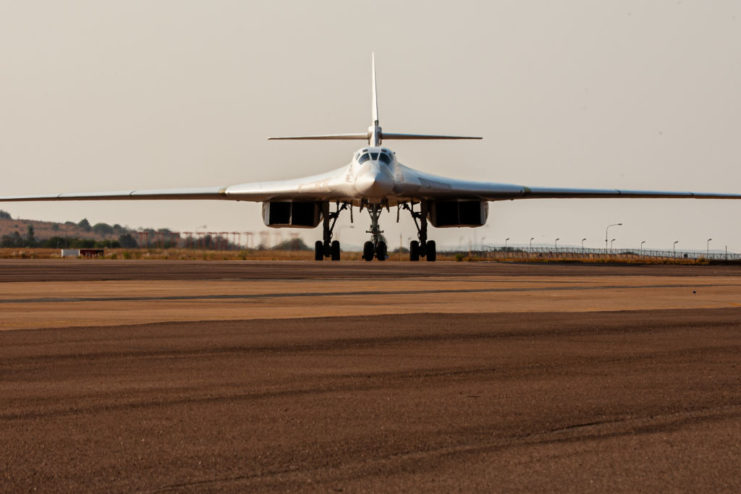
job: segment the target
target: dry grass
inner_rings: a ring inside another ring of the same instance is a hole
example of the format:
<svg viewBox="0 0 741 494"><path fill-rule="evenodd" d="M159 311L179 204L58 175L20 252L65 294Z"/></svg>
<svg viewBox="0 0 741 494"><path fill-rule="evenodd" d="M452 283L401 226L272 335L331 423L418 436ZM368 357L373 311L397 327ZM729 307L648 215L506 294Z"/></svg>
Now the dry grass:
<svg viewBox="0 0 741 494"><path fill-rule="evenodd" d="M739 264L739 261L710 261L706 259L662 258L621 255L607 256L562 256L542 257L510 254L506 255L486 256L473 254L451 253L438 253L438 261L480 262L531 263L544 264L595 264L656 265L661 264L684 265ZM314 251L250 250L235 250L231 251L215 250L171 249L105 249L104 259L163 260L212 260L216 261L227 260L268 260L272 261L291 260L313 260ZM36 248L0 248L0 259L54 259L60 257L60 249ZM342 252L342 260L355 261L361 260L361 252ZM388 261L408 261L408 254L391 253Z"/></svg>

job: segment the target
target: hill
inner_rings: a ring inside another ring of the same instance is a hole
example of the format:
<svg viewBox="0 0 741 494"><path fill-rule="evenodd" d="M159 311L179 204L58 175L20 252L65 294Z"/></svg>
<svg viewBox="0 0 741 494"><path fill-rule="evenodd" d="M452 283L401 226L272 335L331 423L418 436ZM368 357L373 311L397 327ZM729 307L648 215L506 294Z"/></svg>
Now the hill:
<svg viewBox="0 0 741 494"><path fill-rule="evenodd" d="M90 225L86 218L77 223L69 221L64 223L21 219L13 219L4 211L0 211L0 236L12 235L16 232L23 237L27 236L29 226L33 228L35 239L46 239L54 237L69 237L93 239L99 241L117 239L121 234L134 232L117 224L112 226L102 223Z"/></svg>
<svg viewBox="0 0 741 494"><path fill-rule="evenodd" d="M244 248L226 236L212 233L184 237L166 228L155 229L149 228L135 230L118 224L111 225L104 223L97 223L92 226L86 218L77 222L67 221L63 223L13 218L6 211L0 210L0 248L91 248L134 248L138 247L167 249L176 247L192 249L237 250ZM300 250L309 249L301 241L291 240L280 247L289 250Z"/></svg>
<svg viewBox="0 0 741 494"><path fill-rule="evenodd" d="M69 221L63 223L12 218L10 214L0 209L0 246L7 247L69 247L92 246L129 247L137 247L137 239L146 238L163 246L176 245L180 239L179 235L166 229L155 230L149 229L140 232L117 224L111 225L104 223L98 223L91 225L87 219L83 219L76 223Z"/></svg>

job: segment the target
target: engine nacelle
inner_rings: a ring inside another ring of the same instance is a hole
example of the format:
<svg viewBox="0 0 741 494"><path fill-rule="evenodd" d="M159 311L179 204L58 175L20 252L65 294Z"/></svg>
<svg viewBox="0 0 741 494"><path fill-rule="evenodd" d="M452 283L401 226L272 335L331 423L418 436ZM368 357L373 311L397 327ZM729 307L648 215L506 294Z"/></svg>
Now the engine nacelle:
<svg viewBox="0 0 741 494"><path fill-rule="evenodd" d="M435 227L478 227L482 226L486 223L488 215L488 202L475 200L438 200L428 202L428 217L431 224Z"/></svg>
<svg viewBox="0 0 741 494"><path fill-rule="evenodd" d="M272 201L263 203L263 219L266 226L277 228L313 228L317 226L321 220L322 216L321 202Z"/></svg>

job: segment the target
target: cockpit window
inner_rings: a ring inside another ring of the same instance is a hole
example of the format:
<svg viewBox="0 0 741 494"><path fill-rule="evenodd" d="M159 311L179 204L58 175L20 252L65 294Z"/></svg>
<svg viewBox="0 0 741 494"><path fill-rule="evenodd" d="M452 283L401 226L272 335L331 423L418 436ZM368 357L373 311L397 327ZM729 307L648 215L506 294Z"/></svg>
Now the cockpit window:
<svg viewBox="0 0 741 494"><path fill-rule="evenodd" d="M360 151L357 161L360 164L364 163L369 160L378 160L388 165L393 162L393 156L391 152L385 149L379 152L370 152L365 150Z"/></svg>

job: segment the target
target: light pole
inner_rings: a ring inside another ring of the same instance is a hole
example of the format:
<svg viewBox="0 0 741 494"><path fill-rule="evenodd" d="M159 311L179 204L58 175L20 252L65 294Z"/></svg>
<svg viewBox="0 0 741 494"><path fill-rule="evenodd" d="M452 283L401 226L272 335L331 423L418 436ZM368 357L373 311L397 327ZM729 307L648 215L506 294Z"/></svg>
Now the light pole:
<svg viewBox="0 0 741 494"><path fill-rule="evenodd" d="M557 246L559 239L560 241L560 238L556 238L554 244L554 249L557 250L558 248L558 244Z"/></svg>
<svg viewBox="0 0 741 494"><path fill-rule="evenodd" d="M620 221L620 223L611 224L606 227L605 234L605 249L607 252L608 248L608 233L610 228L614 226L621 226L623 225Z"/></svg>
<svg viewBox="0 0 741 494"><path fill-rule="evenodd" d="M614 250L613 249L613 244L616 239L614 238L612 238L610 242L610 251Z"/></svg>
<svg viewBox="0 0 741 494"><path fill-rule="evenodd" d="M712 240L712 238L708 238L706 244L706 256L709 256L709 245Z"/></svg>
<svg viewBox="0 0 741 494"><path fill-rule="evenodd" d="M507 246L508 242L510 239L508 236L507 238L505 238L504 246L505 250L507 250Z"/></svg>
<svg viewBox="0 0 741 494"><path fill-rule="evenodd" d="M677 240L673 242L673 257L676 257L676 246L679 241Z"/></svg>
<svg viewBox="0 0 741 494"><path fill-rule="evenodd" d="M582 238L581 241L581 246L583 252L584 250L584 242L588 239L586 238Z"/></svg>
<svg viewBox="0 0 741 494"><path fill-rule="evenodd" d="M529 250L532 251L532 242L535 238L536 237L531 237L529 241Z"/></svg>
<svg viewBox="0 0 741 494"><path fill-rule="evenodd" d="M643 251L644 247L643 247L646 242L644 239L640 244L641 256L643 256Z"/></svg>

